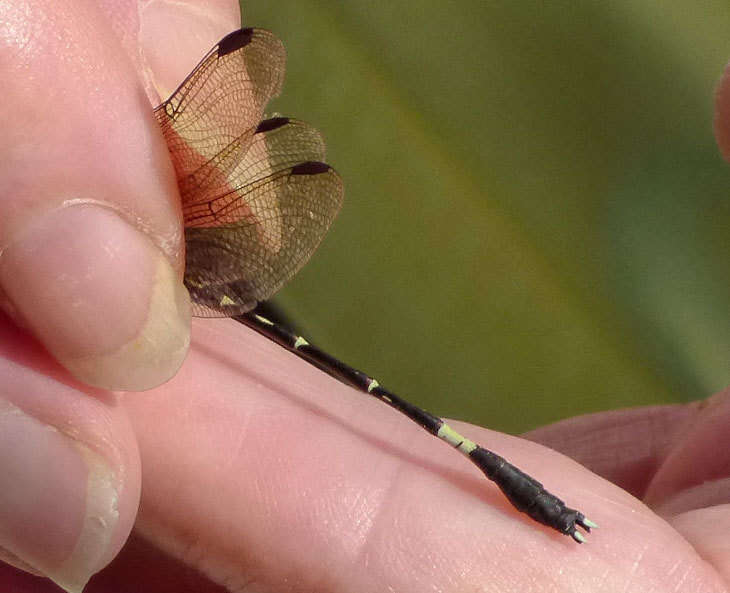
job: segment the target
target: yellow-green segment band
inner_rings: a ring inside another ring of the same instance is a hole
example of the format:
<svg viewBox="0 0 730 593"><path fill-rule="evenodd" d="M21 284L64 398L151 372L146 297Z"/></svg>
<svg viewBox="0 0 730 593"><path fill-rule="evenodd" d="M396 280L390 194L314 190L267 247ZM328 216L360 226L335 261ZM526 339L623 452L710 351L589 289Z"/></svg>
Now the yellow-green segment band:
<svg viewBox="0 0 730 593"><path fill-rule="evenodd" d="M438 432L437 436L467 456L478 446L475 443L464 437L455 431L447 424L443 423Z"/></svg>

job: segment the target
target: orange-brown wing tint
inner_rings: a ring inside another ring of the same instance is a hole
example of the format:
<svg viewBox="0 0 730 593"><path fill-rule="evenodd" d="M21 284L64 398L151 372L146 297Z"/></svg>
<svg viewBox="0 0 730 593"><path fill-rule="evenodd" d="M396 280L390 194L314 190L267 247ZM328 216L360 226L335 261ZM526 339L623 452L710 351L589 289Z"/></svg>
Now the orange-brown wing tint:
<svg viewBox="0 0 730 593"><path fill-rule="evenodd" d="M167 101L155 110L173 160L182 199L186 244L185 283L192 297L194 314L201 316L228 316L243 313L275 293L309 258L316 249L341 206L343 191L341 180L334 170L323 162L325 149L320 133L303 122L281 117L260 121L267 102L281 89L285 57L283 46L270 32L245 28L229 35L213 48Z"/></svg>
<svg viewBox="0 0 730 593"><path fill-rule="evenodd" d="M282 43L268 31L256 29L242 29L228 35L209 52L169 98L154 110L172 157L183 203L200 189L207 175L216 174L237 161L240 152L245 151L257 125L261 121L267 102L280 92L283 83L286 55Z"/></svg>
<svg viewBox="0 0 730 593"><path fill-rule="evenodd" d="M259 302L270 297L304 265L319 244L339 209L343 192L341 180L334 170L323 162L309 161L276 172L246 185L235 192L241 202L241 215L237 222L217 227L191 227L186 230L186 267L185 282L194 303L194 313L199 316L231 316L250 310Z"/></svg>

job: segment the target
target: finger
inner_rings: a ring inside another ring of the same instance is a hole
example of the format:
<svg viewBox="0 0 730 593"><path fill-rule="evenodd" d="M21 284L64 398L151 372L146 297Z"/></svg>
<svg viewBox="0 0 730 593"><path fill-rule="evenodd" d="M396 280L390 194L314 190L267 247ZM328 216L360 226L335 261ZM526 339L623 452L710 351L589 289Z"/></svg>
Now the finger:
<svg viewBox="0 0 730 593"><path fill-rule="evenodd" d="M67 376L37 344L0 313L0 374L3 378L0 390L0 473L3 477L0 492L0 558L24 570L47 577L68 591L80 591L89 578L109 562L121 548L133 525L139 500L140 474L138 450L127 416L114 395L70 382ZM9 573L5 571L0 578L0 588L5 591L27 590L3 580Z"/></svg>
<svg viewBox="0 0 730 593"><path fill-rule="evenodd" d="M146 389L167 380L183 361L189 338L189 298L181 282L183 252L179 206L170 161L131 63L126 59L108 22L92 2L24 0L0 5L0 69L4 72L3 106L0 117L0 285L6 310L41 340L47 349L80 380L92 385L113 389Z"/></svg>
<svg viewBox="0 0 730 593"><path fill-rule="evenodd" d="M710 398L699 408L696 416L677 440L651 482L646 494L646 501L668 520L726 579L730 579L730 550L727 545L726 527L730 525L730 444L730 388Z"/></svg>
<svg viewBox="0 0 730 593"><path fill-rule="evenodd" d="M140 26L138 40L139 67L152 105L156 106L170 95L211 47L225 35L240 27L240 4L234 0L177 0L173 2L152 2L145 5L140 16ZM184 36L179 33L185 31Z"/></svg>
<svg viewBox="0 0 730 593"><path fill-rule="evenodd" d="M730 388L703 402L692 422L687 424L654 477L645 497L649 503L662 508L664 512L673 513L704 507L730 503L730 490L726 487L730 479L730 432L727 428L730 424Z"/></svg>
<svg viewBox="0 0 730 593"><path fill-rule="evenodd" d="M145 484L137 529L147 539L170 554L193 563L205 573L236 591L253 578L263 590L373 591L389 587L400 592L433 590L448 591L476 590L488 582L496 590L527 588L528 583L547 582L565 590L580 582L583 591L612 589L669 590L676 583L669 567L682 563L695 590L720 591L717 579L684 541L641 503L566 458L528 442L467 426L462 431L521 466L604 527L583 546L537 525L515 511L482 475L454 452L384 405L337 383L276 346L226 320L196 322L190 358L178 376L146 397L125 399L140 442ZM585 575L601 574L595 583Z"/></svg>
<svg viewBox="0 0 730 593"><path fill-rule="evenodd" d="M615 410L571 418L527 432L523 437L542 444L571 457L592 471L641 499L678 438L698 414L698 403L681 405L651 406L633 409Z"/></svg>
<svg viewBox="0 0 730 593"><path fill-rule="evenodd" d="M139 591L159 593L230 593L229 589L214 583L196 569L166 555L143 539L133 533L118 556L106 569L92 578L84 589L82 593L117 593L121 591ZM0 563L0 586L2 590L14 593L58 593L58 588L48 580Z"/></svg>
<svg viewBox="0 0 730 593"><path fill-rule="evenodd" d="M621 485L642 498L673 525L725 579L730 578L730 560L723 526L730 525L730 510L728 490L730 459L727 453L730 448L727 427L730 420L730 390L726 390L704 402L695 402L683 405L658 406L608 412L571 419L533 431L527 435L531 439L548 445L577 458L597 473Z"/></svg>

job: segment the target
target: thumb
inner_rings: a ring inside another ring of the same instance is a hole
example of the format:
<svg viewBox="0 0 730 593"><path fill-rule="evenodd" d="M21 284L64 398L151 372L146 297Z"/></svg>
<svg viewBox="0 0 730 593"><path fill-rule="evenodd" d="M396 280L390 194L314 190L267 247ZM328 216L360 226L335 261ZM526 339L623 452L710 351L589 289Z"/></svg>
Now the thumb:
<svg viewBox="0 0 730 593"><path fill-rule="evenodd" d="M3 108L0 113L0 291L5 309L36 336L55 357L82 382L109 389L144 390L164 382L178 370L188 348L190 316L188 295L182 283L182 235L177 193L166 150L136 74L103 14L90 3L46 2L39 0L0 4L0 70L4 75Z"/></svg>

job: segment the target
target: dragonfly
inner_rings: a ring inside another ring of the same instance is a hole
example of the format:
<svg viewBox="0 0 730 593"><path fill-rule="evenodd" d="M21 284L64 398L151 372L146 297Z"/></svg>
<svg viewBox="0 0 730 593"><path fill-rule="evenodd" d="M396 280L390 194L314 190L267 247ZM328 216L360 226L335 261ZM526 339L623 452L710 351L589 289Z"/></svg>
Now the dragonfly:
<svg viewBox="0 0 730 593"><path fill-rule="evenodd" d="M384 402L463 454L497 485L515 508L542 524L583 543L585 535L598 525L545 489L542 484L500 456L454 431L445 421L389 391L375 379L316 347L303 337L257 313L255 307L275 294L311 257L341 208L344 191L342 179L325 161L325 143L317 130L302 121L282 116L265 117L266 104L282 91L286 53L282 42L268 30L245 27L226 36L210 50L174 92L154 110L173 163L182 202L186 251L184 283L190 294L194 315L202 317L231 317L268 338L338 380Z"/></svg>

